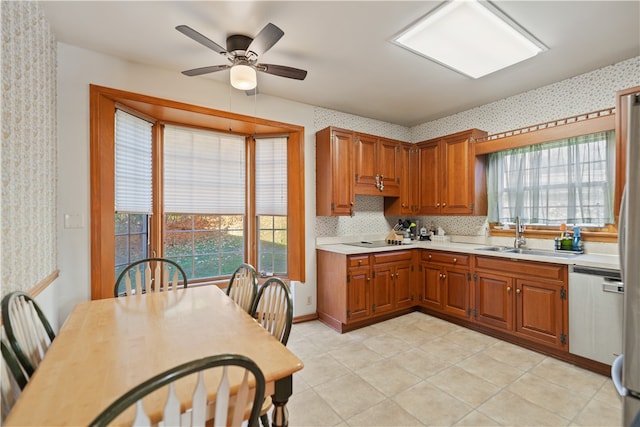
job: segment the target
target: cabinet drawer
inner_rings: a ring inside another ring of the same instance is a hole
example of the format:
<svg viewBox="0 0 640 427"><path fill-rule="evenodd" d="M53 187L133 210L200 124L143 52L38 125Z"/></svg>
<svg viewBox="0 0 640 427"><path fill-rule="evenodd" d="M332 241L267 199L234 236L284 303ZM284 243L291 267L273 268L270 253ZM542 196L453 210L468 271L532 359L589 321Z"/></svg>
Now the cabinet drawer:
<svg viewBox="0 0 640 427"><path fill-rule="evenodd" d="M368 266L369 264L369 256L367 255L358 255L356 256L349 256L347 261L348 267L355 267Z"/></svg>
<svg viewBox="0 0 640 427"><path fill-rule="evenodd" d="M563 265L529 261L524 261L520 259L510 259L476 256L475 259L475 268L494 271L501 271L512 275L515 273L519 276L532 276L538 278L544 278L562 281L564 282L566 278L567 267Z"/></svg>
<svg viewBox="0 0 640 427"><path fill-rule="evenodd" d="M437 251L422 251L422 260L425 261L442 264L448 264L458 266L469 266L469 255L458 253L453 253Z"/></svg>
<svg viewBox="0 0 640 427"><path fill-rule="evenodd" d="M377 253L373 254L374 264L386 263L393 262L411 260L412 258L412 253L409 249L405 251L397 251L391 252Z"/></svg>

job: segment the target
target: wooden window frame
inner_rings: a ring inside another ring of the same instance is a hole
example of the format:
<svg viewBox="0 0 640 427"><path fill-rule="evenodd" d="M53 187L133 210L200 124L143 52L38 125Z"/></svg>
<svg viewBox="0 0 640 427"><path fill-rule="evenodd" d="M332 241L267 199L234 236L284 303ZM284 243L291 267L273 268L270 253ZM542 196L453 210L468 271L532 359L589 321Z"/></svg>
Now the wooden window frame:
<svg viewBox="0 0 640 427"><path fill-rule="evenodd" d="M620 109L618 100L615 112L610 109L556 121L551 125L546 124L535 126L535 130L530 131L526 128L485 137L474 145L476 156L485 156L491 153L516 148L555 141L594 133L615 130L616 136L616 157L615 172L616 180L614 190L614 224L607 224L603 227L590 227L586 226L581 229L581 240L613 243L617 242L618 234L617 224L622 193L624 186L624 179L626 143L622 138L619 126ZM553 239L560 236L560 226L532 226L528 225L526 229L526 236L541 239ZM490 223L490 232L492 236L509 237L515 236L515 229L503 230L501 223Z"/></svg>
<svg viewBox="0 0 640 427"><path fill-rule="evenodd" d="M239 134L247 137L253 135L288 135L288 210L289 214L288 259L289 280L305 282L305 252L304 163L304 127L300 126L233 113L90 84L90 201L91 224L90 230L91 246L91 299L97 299L113 297L113 287L115 282L114 255L114 115L116 105L123 106L152 118L161 123L171 123ZM160 197L154 198L154 210L161 205L161 181L154 178L154 190ZM154 125L154 156L160 155L159 151L161 134ZM156 214L153 219L156 230L161 229L162 217ZM152 247L161 247L160 236L158 232L152 239ZM255 258L255 248L249 248L248 258Z"/></svg>

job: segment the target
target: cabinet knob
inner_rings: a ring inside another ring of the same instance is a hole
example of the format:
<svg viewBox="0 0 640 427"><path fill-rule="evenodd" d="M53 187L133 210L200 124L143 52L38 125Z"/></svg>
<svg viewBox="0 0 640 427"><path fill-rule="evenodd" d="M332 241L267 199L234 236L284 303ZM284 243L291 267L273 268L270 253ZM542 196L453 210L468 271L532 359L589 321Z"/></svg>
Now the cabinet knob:
<svg viewBox="0 0 640 427"><path fill-rule="evenodd" d="M516 293L519 294L521 293L521 289L516 289Z"/></svg>
<svg viewBox="0 0 640 427"><path fill-rule="evenodd" d="M511 292L511 287L508 287L506 288L507 292Z"/></svg>
<svg viewBox="0 0 640 427"><path fill-rule="evenodd" d="M436 207L440 207L440 203L436 203Z"/></svg>
<svg viewBox="0 0 640 427"><path fill-rule="evenodd" d="M406 208L406 204L404 203L401 204L402 208Z"/></svg>
<svg viewBox="0 0 640 427"><path fill-rule="evenodd" d="M396 273L395 276L397 279L399 277L399 273Z"/></svg>
<svg viewBox="0 0 640 427"><path fill-rule="evenodd" d="M432 257L431 253L430 255L429 253L428 260L431 261Z"/></svg>
<svg viewBox="0 0 640 427"><path fill-rule="evenodd" d="M446 203L442 203L442 207L446 207Z"/></svg>
<svg viewBox="0 0 640 427"><path fill-rule="evenodd" d="M442 274L442 278L443 280L446 279L446 274Z"/></svg>
<svg viewBox="0 0 640 427"><path fill-rule="evenodd" d="M366 280L369 282L371 280L370 276L369 278L368 276Z"/></svg>
<svg viewBox="0 0 640 427"><path fill-rule="evenodd" d="M457 263L457 258L453 258L453 262L454 264Z"/></svg>
<svg viewBox="0 0 640 427"><path fill-rule="evenodd" d="M358 260L358 266L361 266L362 264L362 260Z"/></svg>

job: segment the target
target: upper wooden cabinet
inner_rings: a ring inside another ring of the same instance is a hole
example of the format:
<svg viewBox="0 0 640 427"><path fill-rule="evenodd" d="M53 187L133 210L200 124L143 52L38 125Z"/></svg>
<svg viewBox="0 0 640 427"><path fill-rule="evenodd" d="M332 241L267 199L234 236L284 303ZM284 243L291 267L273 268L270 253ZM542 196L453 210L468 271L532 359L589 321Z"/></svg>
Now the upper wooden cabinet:
<svg viewBox="0 0 640 427"><path fill-rule="evenodd" d="M475 129L471 129L451 135L422 142L418 144L419 169L419 204L418 215L486 215L487 207L485 174L483 158L476 158L474 150L474 140L482 136L486 136L486 132Z"/></svg>
<svg viewBox="0 0 640 427"><path fill-rule="evenodd" d="M316 215L323 216L343 216L352 215L355 201L354 190L354 133L340 129L329 127L316 133Z"/></svg>
<svg viewBox="0 0 640 427"><path fill-rule="evenodd" d="M400 179L399 172L402 168L401 157L401 142L389 139L332 127L328 127L316 133L316 216L338 216L354 214L355 195L400 196Z"/></svg>
<svg viewBox="0 0 640 427"><path fill-rule="evenodd" d="M402 216L407 215L418 215L419 207L419 151L416 144L406 143L402 143L400 147L400 182L399 197L385 197L385 214Z"/></svg>
<svg viewBox="0 0 640 427"><path fill-rule="evenodd" d="M355 133L355 185L354 189L356 194L380 196L400 196L400 184L401 154L400 150L401 142L367 134Z"/></svg>

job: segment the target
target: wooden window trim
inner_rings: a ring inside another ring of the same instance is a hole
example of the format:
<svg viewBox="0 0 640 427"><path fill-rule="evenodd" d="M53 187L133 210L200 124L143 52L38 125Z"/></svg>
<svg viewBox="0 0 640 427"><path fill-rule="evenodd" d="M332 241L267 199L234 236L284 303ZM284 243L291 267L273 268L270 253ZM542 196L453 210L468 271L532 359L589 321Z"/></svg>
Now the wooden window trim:
<svg viewBox="0 0 640 427"><path fill-rule="evenodd" d="M288 149L289 223L289 248L300 248L289 251L288 260L289 279L305 282L305 233L304 184L304 127L300 126L233 113L90 84L90 193L91 229L91 299L112 298L115 279L114 264L114 220L113 216L114 196L114 178L113 169L114 159L114 111L117 103L153 118L159 122L181 124L243 135L289 135ZM155 126L154 131L155 155L162 155L158 151L161 135Z"/></svg>
<svg viewBox="0 0 640 427"><path fill-rule="evenodd" d="M620 96L618 94L615 115L613 108L594 113L590 113L576 118L562 119L563 124L557 124L553 126L534 126L537 130L529 131L513 131L495 135L490 135L474 145L476 156L482 157L494 152L517 148L600 132L615 130L616 134L616 181L614 189L614 216L616 223L608 224L604 227L582 227L581 232L581 238L585 241L591 241L613 243L617 242L618 231L617 226L622 190L624 186L624 173L626 161L624 154L627 144L622 140L620 129ZM525 236L540 239L553 239L560 236L560 228L553 226L527 226ZM491 236L506 237L515 237L515 232L513 228L503 231L501 223L490 223L490 232Z"/></svg>

